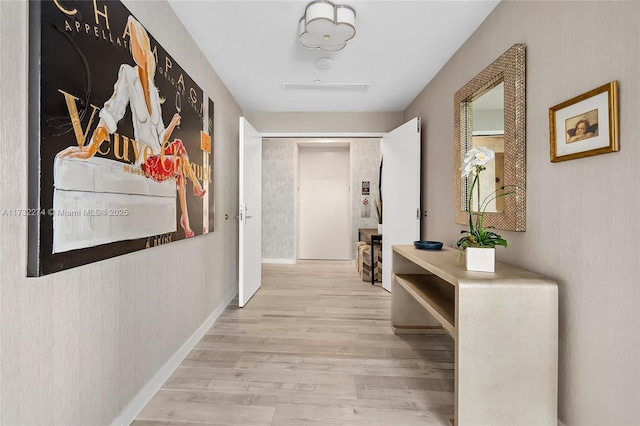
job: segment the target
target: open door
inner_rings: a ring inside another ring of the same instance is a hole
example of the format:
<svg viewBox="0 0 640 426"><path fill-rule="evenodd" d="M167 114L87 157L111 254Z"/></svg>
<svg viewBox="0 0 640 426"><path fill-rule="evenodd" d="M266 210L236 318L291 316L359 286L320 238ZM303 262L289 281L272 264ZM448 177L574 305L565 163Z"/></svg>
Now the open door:
<svg viewBox="0 0 640 426"><path fill-rule="evenodd" d="M382 245L382 285L387 291L391 291L391 273L392 255L391 246L399 244L411 244L420 238L420 164L421 160L420 151L420 118L415 118L383 136L382 143L383 166L382 175L383 224Z"/></svg>
<svg viewBox="0 0 640 426"><path fill-rule="evenodd" d="M239 121L239 261L239 306L243 307L261 286L261 187L262 139L260 133L247 121L242 116Z"/></svg>

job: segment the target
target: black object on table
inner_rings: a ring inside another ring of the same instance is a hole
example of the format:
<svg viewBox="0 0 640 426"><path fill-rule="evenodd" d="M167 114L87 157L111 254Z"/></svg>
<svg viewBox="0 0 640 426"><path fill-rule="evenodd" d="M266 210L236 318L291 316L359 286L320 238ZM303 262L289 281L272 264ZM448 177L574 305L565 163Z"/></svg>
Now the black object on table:
<svg viewBox="0 0 640 426"><path fill-rule="evenodd" d="M443 246L443 242L435 241L421 240L419 241L414 241L414 245L417 249L426 250L441 250Z"/></svg>

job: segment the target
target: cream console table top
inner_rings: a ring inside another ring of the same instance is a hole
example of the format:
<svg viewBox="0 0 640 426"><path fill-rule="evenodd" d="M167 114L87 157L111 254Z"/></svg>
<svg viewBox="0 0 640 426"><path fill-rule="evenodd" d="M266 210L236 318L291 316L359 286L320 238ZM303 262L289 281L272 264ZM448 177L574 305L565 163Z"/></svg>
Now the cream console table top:
<svg viewBox="0 0 640 426"><path fill-rule="evenodd" d="M457 249L446 247L438 251L417 250L413 245L394 245L392 264L392 303L391 322L394 333L446 332L455 339L455 374L454 397L455 425L557 425L558 295L556 282L540 275L498 262L494 273L467 271Z"/></svg>

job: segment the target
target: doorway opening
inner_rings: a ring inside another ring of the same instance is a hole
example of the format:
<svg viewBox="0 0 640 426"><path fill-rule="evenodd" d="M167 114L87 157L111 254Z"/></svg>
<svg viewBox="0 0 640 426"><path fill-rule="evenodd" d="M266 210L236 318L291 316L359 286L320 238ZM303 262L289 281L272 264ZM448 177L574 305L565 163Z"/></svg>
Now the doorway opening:
<svg viewBox="0 0 640 426"><path fill-rule="evenodd" d="M378 196L378 183L380 156L380 137L360 134L352 136L340 135L293 135L289 136L279 135L275 137L263 135L262 192L263 213L262 234L262 263L274 263L295 264L300 257L299 170L299 149L314 148L348 149L347 174L349 180L346 184L350 191L347 202L348 220L349 224L345 235L348 239L345 245L348 255L332 255L327 259L343 259L347 261L355 261L357 254L358 228L375 228L377 224L374 201ZM334 162L325 169L333 174ZM325 225L317 222L316 227ZM366 196L364 191L365 183L367 191Z"/></svg>

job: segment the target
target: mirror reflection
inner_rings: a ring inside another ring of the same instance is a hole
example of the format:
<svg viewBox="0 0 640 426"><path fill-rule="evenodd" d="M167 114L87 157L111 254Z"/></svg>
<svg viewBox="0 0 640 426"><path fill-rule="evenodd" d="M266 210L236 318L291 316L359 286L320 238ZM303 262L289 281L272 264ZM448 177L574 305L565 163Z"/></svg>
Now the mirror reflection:
<svg viewBox="0 0 640 426"><path fill-rule="evenodd" d="M489 200L483 220L485 225L498 229L521 232L526 230L526 153L525 44L515 44L457 91L454 96L454 159L455 181L455 223L465 225L469 221L469 193L473 180L460 173L466 153L473 148L485 147L494 151L495 159L487 165L480 177L480 193L473 189L471 210L480 211L477 205ZM496 188L508 187L511 195L494 199Z"/></svg>
<svg viewBox="0 0 640 426"><path fill-rule="evenodd" d="M486 205L485 212L504 212L504 197L493 198L494 193L504 185L504 82L501 82L492 89L471 101L472 121L473 125L472 136L472 147L484 146L490 149L495 153L495 158L485 165L486 169L480 176L476 191L472 195L472 211L479 211L479 206L486 200L490 200Z"/></svg>

